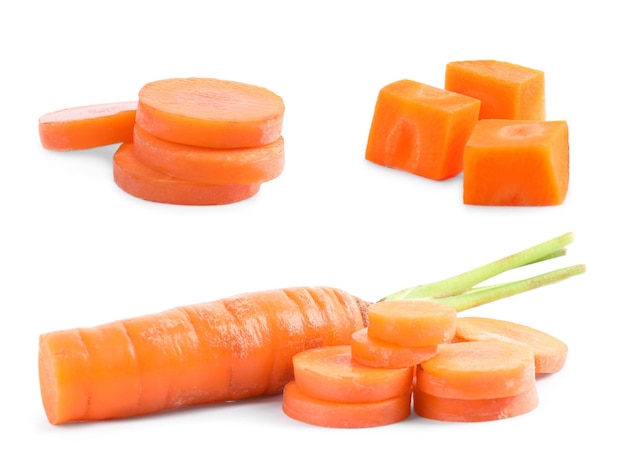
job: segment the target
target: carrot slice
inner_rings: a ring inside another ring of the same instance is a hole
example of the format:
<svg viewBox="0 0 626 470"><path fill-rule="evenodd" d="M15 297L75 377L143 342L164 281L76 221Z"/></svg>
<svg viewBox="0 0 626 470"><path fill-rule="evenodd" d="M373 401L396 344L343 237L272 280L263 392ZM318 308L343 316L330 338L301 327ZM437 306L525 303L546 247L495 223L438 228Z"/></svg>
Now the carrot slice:
<svg viewBox="0 0 626 470"><path fill-rule="evenodd" d="M143 86L139 92L139 98L136 120L141 127L152 134L163 139L184 144L217 148L237 148L262 146L277 140L281 135L284 111L284 103L281 97L262 87L231 81L208 78L172 78L149 83Z"/></svg>
<svg viewBox="0 0 626 470"><path fill-rule="evenodd" d="M481 103L479 119L506 119L539 120L545 119L545 74L541 71L506 62L491 60L470 60L447 63L445 78L445 88L449 90L479 99Z"/></svg>
<svg viewBox="0 0 626 470"><path fill-rule="evenodd" d="M361 428L374 427L392 424L402 421L410 416L411 410L411 393L405 393L399 396L376 402L356 403L333 402L312 397L302 391L295 381L291 381L284 387L282 408L285 414L293 419L309 424L326 427L339 428Z"/></svg>
<svg viewBox="0 0 626 470"><path fill-rule="evenodd" d="M564 342L542 331L517 323L492 318L470 317L458 318L455 341L500 341L511 342L524 345L531 349L535 358L535 373L554 373L562 369L567 358L568 348Z"/></svg>
<svg viewBox="0 0 626 470"><path fill-rule="evenodd" d="M373 338L368 333L368 328L363 328L353 333L351 343L351 354L354 360L365 365L373 367L379 367L395 369L417 365L423 361L432 357L437 353L438 345L419 347L414 347L402 346Z"/></svg>
<svg viewBox="0 0 626 470"><path fill-rule="evenodd" d="M373 303L369 308L369 315L368 334L373 338L404 346L417 347L432 346L448 342L454 337L456 325L457 313L455 309L440 303L429 301L398 300Z"/></svg>
<svg viewBox="0 0 626 470"><path fill-rule="evenodd" d="M282 137L269 144L252 148L226 149L218 149L194 146L167 141L154 136L139 127L135 126L134 136L135 154L144 164L166 174L185 180L199 182L205 184L235 184L246 185L263 183L277 177L282 172L284 165L284 141Z"/></svg>
<svg viewBox="0 0 626 470"><path fill-rule="evenodd" d="M496 119L486 119L478 122L466 146L464 157L463 196L465 204L509 206L535 206L558 205L563 202L567 193L569 181L569 155L568 126L565 121L519 121Z"/></svg>
<svg viewBox="0 0 626 470"><path fill-rule="evenodd" d="M416 369L416 388L426 393L444 398L475 399L498 398L516 395L530 389L535 383L534 355L531 350L525 346L507 342L494 341L490 342L464 342L441 345L436 356L421 363Z"/></svg>
<svg viewBox="0 0 626 470"><path fill-rule="evenodd" d="M429 394L419 390L414 390L413 401L413 407L416 414L425 418L442 421L457 422L480 422L510 418L527 413L535 409L539 403L536 385L517 395L497 398L477 399L466 399L444 398Z"/></svg>
<svg viewBox="0 0 626 470"><path fill-rule="evenodd" d="M367 160L380 165L404 171L434 180L443 180L458 175L462 169L463 150L478 118L480 101L470 97L409 80L401 80L383 87L379 92L370 129L365 156Z"/></svg>
<svg viewBox="0 0 626 470"><path fill-rule="evenodd" d="M85 149L125 142L132 142L137 105L137 101L130 101L82 106L55 111L44 115L39 118L39 133L42 146L47 149L59 151L67 151Z"/></svg>
<svg viewBox="0 0 626 470"><path fill-rule="evenodd" d="M114 156L114 179L117 185L126 192L136 197L150 201L164 203L184 205L217 205L233 203L250 198L259 191L261 185L209 185L183 180L166 175L146 166L135 157L134 144L122 144Z"/></svg>

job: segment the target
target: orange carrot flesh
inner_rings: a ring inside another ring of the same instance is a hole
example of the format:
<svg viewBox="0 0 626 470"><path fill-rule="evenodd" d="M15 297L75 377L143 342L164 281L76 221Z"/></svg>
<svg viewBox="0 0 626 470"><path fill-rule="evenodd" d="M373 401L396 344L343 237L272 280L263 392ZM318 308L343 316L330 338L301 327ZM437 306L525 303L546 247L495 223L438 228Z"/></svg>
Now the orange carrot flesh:
<svg viewBox="0 0 626 470"><path fill-rule="evenodd" d="M135 155L147 166L152 167L158 171L182 179L207 184L232 184L247 185L263 183L273 179L280 175L284 166L284 141L282 137L269 144L252 148L228 149L218 149L194 146L167 141L154 136L143 130L139 126L135 126L134 137Z"/></svg>
<svg viewBox="0 0 626 470"><path fill-rule="evenodd" d="M299 389L309 396L328 401L350 403L359 403L380 401L410 392L413 378L413 367L394 369L377 368L364 365L354 361L351 355L351 349L349 345L329 346L303 351L293 356L294 377Z"/></svg>
<svg viewBox="0 0 626 470"><path fill-rule="evenodd" d="M562 369L567 358L568 348L564 342L544 332L521 324L508 321L490 318L472 317L458 318L455 341L505 341L524 345L530 348L535 358L535 373L555 373Z"/></svg>
<svg viewBox="0 0 626 470"><path fill-rule="evenodd" d="M45 114L39 118L39 134L42 146L47 149L58 151L66 151L86 149L118 143L132 142L137 105L136 101L83 106L65 109Z"/></svg>
<svg viewBox="0 0 626 470"><path fill-rule="evenodd" d="M354 360L367 366L395 369L417 365L427 359L431 358L437 353L438 345L419 347L414 347L402 346L373 338L368 333L367 327L353 333L351 341L351 354Z"/></svg>
<svg viewBox="0 0 626 470"><path fill-rule="evenodd" d="M458 175L462 170L463 149L478 119L480 101L470 97L409 80L401 80L383 87L379 92L370 129L365 156L367 160L380 165L404 171L434 180L443 180Z"/></svg>
<svg viewBox="0 0 626 470"><path fill-rule="evenodd" d="M369 319L368 334L373 338L403 346L416 347L434 346L443 343L449 342L454 336L456 325L457 314L454 308L435 302L425 301L399 300L374 303L369 306L368 315Z"/></svg>
<svg viewBox="0 0 626 470"><path fill-rule="evenodd" d="M231 81L208 78L174 78L152 82L145 85L140 89L136 120L140 127L153 135L169 141L185 144L215 148L233 148L254 147L266 145L278 139L281 135L284 111L284 104L281 97L262 87Z"/></svg>
<svg viewBox="0 0 626 470"><path fill-rule="evenodd" d="M539 120L545 119L545 74L541 71L506 62L491 60L471 60L469 61L458 61L447 64L445 78L445 88L452 91L476 98L481 100L480 119L506 119Z"/></svg>
<svg viewBox="0 0 626 470"><path fill-rule="evenodd" d="M530 349L524 346L507 342L491 341L493 342L464 342L440 345L438 354L416 366L415 387L423 392L443 398L476 399L498 398L520 394L535 385L534 355Z"/></svg>
<svg viewBox="0 0 626 470"><path fill-rule="evenodd" d="M464 157L463 196L465 204L507 206L535 206L558 205L564 201L569 186L569 146L568 127L566 121L517 121L496 119L480 120L466 146Z"/></svg>
<svg viewBox="0 0 626 470"><path fill-rule="evenodd" d="M536 385L517 395L498 398L476 399L466 399L444 398L429 394L416 389L413 396L413 407L416 414L422 417L435 420L453 422L479 422L503 419L514 417L527 413L537 408L539 402Z"/></svg>
<svg viewBox="0 0 626 470"><path fill-rule="evenodd" d="M291 418L312 425L334 428L364 428L382 426L401 422L410 416L411 410L411 393L406 393L399 396L376 402L356 403L333 402L312 397L304 393L293 380L284 387L282 408L285 414Z"/></svg>
<svg viewBox="0 0 626 470"><path fill-rule="evenodd" d="M279 393L287 382L293 379L293 364L287 357L303 350L307 344L320 342L323 346L337 344L349 344L351 333L364 326L364 302L340 290L324 287L314 288L292 288L289 296L282 290L244 294L217 301L176 308L162 312L94 327L46 333L40 336L39 369L42 401L49 421L54 424L78 421L127 417L203 403L213 403ZM332 299L325 307L324 322L304 328L293 325L304 324L306 320L296 321L297 305L289 299L296 293L303 297L309 296L313 306L312 293ZM329 337L327 330L333 330L334 334Z"/></svg>
<svg viewBox="0 0 626 470"><path fill-rule="evenodd" d="M127 193L138 198L154 202L182 205L220 205L234 203L248 199L257 194L260 188L260 184L250 185L208 185L175 178L157 171L145 165L136 157L134 144L122 144L114 154L113 165L113 174L116 184Z"/></svg>

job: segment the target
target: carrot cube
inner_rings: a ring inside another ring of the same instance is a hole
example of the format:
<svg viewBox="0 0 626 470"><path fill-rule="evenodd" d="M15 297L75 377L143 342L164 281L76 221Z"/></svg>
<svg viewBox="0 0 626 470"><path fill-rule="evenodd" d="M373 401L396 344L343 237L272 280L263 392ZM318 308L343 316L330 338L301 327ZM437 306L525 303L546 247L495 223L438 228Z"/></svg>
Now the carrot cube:
<svg viewBox="0 0 626 470"><path fill-rule="evenodd" d="M405 79L389 84L380 90L375 108L366 149L366 160L380 165L404 171L434 180L444 180L455 176L462 171L462 160L464 147L478 119L480 104L479 100L453 92Z"/></svg>
<svg viewBox="0 0 626 470"><path fill-rule="evenodd" d="M504 119L541 120L545 119L545 78L543 72L511 63L492 60L454 61L447 64L445 76L445 89L476 98L481 101L479 119Z"/></svg>
<svg viewBox="0 0 626 470"><path fill-rule="evenodd" d="M564 200L568 189L569 179L569 154L568 127L566 121L527 121L489 119L478 121L473 133L467 143L464 155L464 203L476 205L520 206L540 206L561 204Z"/></svg>

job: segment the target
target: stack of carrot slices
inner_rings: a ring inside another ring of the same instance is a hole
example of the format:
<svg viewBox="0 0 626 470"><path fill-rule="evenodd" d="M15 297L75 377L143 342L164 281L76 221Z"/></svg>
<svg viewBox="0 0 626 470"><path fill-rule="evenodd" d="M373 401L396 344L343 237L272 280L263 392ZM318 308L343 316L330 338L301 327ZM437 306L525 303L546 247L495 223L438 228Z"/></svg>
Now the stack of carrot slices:
<svg viewBox="0 0 626 470"><path fill-rule="evenodd" d="M189 205L212 205L233 203L249 198L258 192L262 184L279 176L284 168L284 141L282 135L284 104L281 97L264 88L238 82L207 78L172 78L148 83L139 91L139 101L88 106L58 111L42 116L38 122L42 145L48 149L61 151L83 149L118 143L122 143L114 155L114 179L118 186L133 196L156 202Z"/></svg>

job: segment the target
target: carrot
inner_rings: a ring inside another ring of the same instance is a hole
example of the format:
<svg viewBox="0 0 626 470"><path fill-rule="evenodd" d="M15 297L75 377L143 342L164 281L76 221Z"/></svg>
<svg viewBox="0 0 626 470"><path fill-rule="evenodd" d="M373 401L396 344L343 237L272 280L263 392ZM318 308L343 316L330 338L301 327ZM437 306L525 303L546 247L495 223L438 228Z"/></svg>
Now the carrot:
<svg viewBox="0 0 626 470"><path fill-rule="evenodd" d="M354 360L365 365L373 367L391 368L392 369L413 366L423 361L432 357L437 353L438 345L418 347L414 347L402 346L373 338L368 333L368 328L366 327L353 333L351 340L351 354Z"/></svg>
<svg viewBox="0 0 626 470"><path fill-rule="evenodd" d="M275 178L282 172L284 165L284 141L282 137L269 144L258 147L237 149L218 149L194 146L167 141L151 135L139 126L135 126L134 135L135 154L140 161L158 171L182 179L207 184L235 184L244 185L259 184Z"/></svg>
<svg viewBox="0 0 626 470"><path fill-rule="evenodd" d="M458 318L455 336L455 341L506 341L524 345L531 349L535 358L535 367L536 373L554 373L562 369L567 358L568 348L564 342L542 331L521 324L508 321L490 318L472 317Z"/></svg>
<svg viewBox="0 0 626 470"><path fill-rule="evenodd" d="M368 328L368 335L374 338L403 346L416 347L435 346L439 344L449 342L453 338L455 333L457 313L455 309L437 302L429 301L405 300L381 302L370 305L368 312L369 323Z"/></svg>
<svg viewBox="0 0 626 470"><path fill-rule="evenodd" d="M157 171L145 165L136 157L134 144L122 144L114 154L113 165L114 180L119 187L129 194L148 201L172 204L187 205L218 205L238 202L254 196L260 190L260 184L244 185L209 185L175 178Z"/></svg>
<svg viewBox="0 0 626 470"><path fill-rule="evenodd" d="M410 416L411 410L411 393L407 393L381 401L360 403L350 403L327 401L312 397L302 392L296 382L292 381L286 384L283 393L283 402L282 407L285 414L293 419L309 424L334 428L363 428L380 426L392 424L402 421Z"/></svg>
<svg viewBox="0 0 626 470"><path fill-rule="evenodd" d="M464 155L463 197L465 204L509 206L540 206L561 204L566 197L569 181L569 154L568 127L566 121L518 121L495 119L479 121L467 144Z"/></svg>
<svg viewBox="0 0 626 470"><path fill-rule="evenodd" d="M127 142L132 142L137 103L136 101L82 106L55 111L44 115L39 118L39 135L43 147L50 150L63 151L86 149L118 143Z"/></svg>
<svg viewBox="0 0 626 470"><path fill-rule="evenodd" d="M208 78L172 78L149 83L140 88L136 122L141 128L162 139L184 144L217 148L233 148L254 147L266 145L278 139L281 135L284 111L284 104L281 97L262 87L231 81Z"/></svg>
<svg viewBox="0 0 626 470"><path fill-rule="evenodd" d="M420 391L443 398L474 399L500 398L520 394L535 385L534 355L530 349L522 345L499 341L481 342L464 342L441 345L436 356L418 365L416 369L416 380L415 385Z"/></svg>
<svg viewBox="0 0 626 470"><path fill-rule="evenodd" d="M367 144L365 156L367 160L380 165L404 171L434 180L443 180L458 175L462 170L463 149L479 116L480 100L410 80L400 80L387 85L380 90L375 107Z"/></svg>
<svg viewBox="0 0 626 470"><path fill-rule="evenodd" d="M476 422L489 421L510 418L530 412L538 406L539 402L536 385L517 395L496 398L472 399L443 398L426 393L418 389L413 392L413 407L416 414L422 417L435 420L453 422Z"/></svg>
<svg viewBox="0 0 626 470"><path fill-rule="evenodd" d="M300 352L293 356L294 378L299 389L308 396L335 402L353 403L374 402L409 393L411 389L413 376L413 368L409 366L395 369L377 368L364 365L353 360L350 345L339 345L315 348Z"/></svg>
<svg viewBox="0 0 626 470"><path fill-rule="evenodd" d="M445 88L449 90L479 99L481 103L479 119L506 119L539 120L545 119L545 81L544 72L515 64L493 60L467 60L447 63L445 74Z"/></svg>

